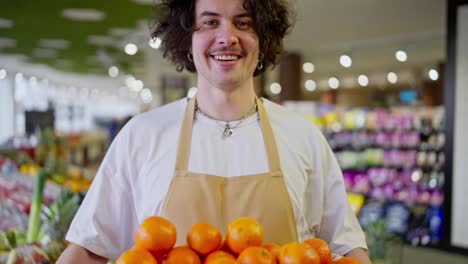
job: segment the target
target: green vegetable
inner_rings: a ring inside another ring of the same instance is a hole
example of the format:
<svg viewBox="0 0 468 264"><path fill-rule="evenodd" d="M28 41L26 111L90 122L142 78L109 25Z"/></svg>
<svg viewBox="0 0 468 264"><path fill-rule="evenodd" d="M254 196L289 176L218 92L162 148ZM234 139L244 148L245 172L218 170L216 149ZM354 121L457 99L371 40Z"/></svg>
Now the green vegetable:
<svg viewBox="0 0 468 264"><path fill-rule="evenodd" d="M43 194L45 186L46 180L49 174L46 170L40 170L35 177L34 182L34 186L32 199L30 211L28 226L26 241L29 243L35 242L38 240L38 236L40 221L40 217L42 202Z"/></svg>

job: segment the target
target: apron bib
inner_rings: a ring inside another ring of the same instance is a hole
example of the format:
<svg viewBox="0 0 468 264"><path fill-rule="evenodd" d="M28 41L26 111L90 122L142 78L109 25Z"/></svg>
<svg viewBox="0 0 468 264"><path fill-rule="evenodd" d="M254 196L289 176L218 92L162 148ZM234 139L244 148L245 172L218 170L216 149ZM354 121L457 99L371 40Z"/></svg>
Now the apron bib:
<svg viewBox="0 0 468 264"><path fill-rule="evenodd" d="M195 96L188 102L181 130L178 146L178 151L174 176L169 187L168 192L162 206L161 216L170 220L177 227L177 245L186 244L186 237L193 224L200 222L205 222L216 226L222 233L224 238L229 223L240 217L248 217L256 219L264 228L264 243L273 242L280 244L297 241L297 235L295 219L289 195L287 191L280 165L278 152L273 133L269 120L261 100L256 98L259 114L269 164L270 172L259 174L228 177L196 173L188 171L189 158L195 107Z"/></svg>

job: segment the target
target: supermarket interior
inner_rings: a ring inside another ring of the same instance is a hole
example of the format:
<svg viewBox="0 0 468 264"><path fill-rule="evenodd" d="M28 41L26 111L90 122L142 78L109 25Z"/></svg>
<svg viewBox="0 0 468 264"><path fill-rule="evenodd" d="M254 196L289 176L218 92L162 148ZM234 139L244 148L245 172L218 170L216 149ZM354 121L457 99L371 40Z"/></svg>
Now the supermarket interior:
<svg viewBox="0 0 468 264"><path fill-rule="evenodd" d="M468 263L468 207L464 195L468 189L468 138L464 135L468 122L468 0L377 0L341 1L288 0L295 17L294 27L285 39L284 52L277 66L254 78L256 94L305 116L321 130L339 163L352 209L364 231L373 263L403 264L416 263ZM151 37L154 16L160 15L153 5L160 0L115 0L111 2L86 0L36 1L21 0L0 2L0 263L54 263L67 245L65 235L72 220L86 194L111 143L124 125L135 116L196 93L196 75L187 71L178 72L175 66L163 58L160 39Z"/></svg>

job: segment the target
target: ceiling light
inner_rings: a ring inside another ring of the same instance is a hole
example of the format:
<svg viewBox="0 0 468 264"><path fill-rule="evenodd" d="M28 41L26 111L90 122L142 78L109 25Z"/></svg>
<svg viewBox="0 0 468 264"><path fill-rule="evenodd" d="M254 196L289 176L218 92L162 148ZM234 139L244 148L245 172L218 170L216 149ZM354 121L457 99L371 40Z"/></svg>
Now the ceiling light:
<svg viewBox="0 0 468 264"><path fill-rule="evenodd" d="M369 84L369 80L367 76L365 75L359 75L358 80L358 82L360 85L365 87L366 86Z"/></svg>
<svg viewBox="0 0 468 264"><path fill-rule="evenodd" d="M153 96L150 89L146 88L142 89L140 93L140 97L144 103L149 103L153 100Z"/></svg>
<svg viewBox="0 0 468 264"><path fill-rule="evenodd" d="M340 55L340 64L344 67L349 68L347 67L351 67L352 63L352 60L350 56L346 55L342 55L341 57Z"/></svg>
<svg viewBox="0 0 468 264"><path fill-rule="evenodd" d="M31 76L33 77L30 77L29 82L31 86L36 86L37 84L37 78L35 76Z"/></svg>
<svg viewBox="0 0 468 264"><path fill-rule="evenodd" d="M271 94L272 93L276 95L280 94L282 89L280 84L276 82L274 83L272 83L270 87Z"/></svg>
<svg viewBox="0 0 468 264"><path fill-rule="evenodd" d="M153 38L148 41L150 42L148 42L150 47L154 49L159 49L160 46L162 41L161 40L160 38L156 37L157 38Z"/></svg>
<svg viewBox="0 0 468 264"><path fill-rule="evenodd" d="M21 82L23 79L23 74L21 73L17 73L15 76L15 81L17 82Z"/></svg>
<svg viewBox="0 0 468 264"><path fill-rule="evenodd" d="M4 38L0 37L0 48L7 48L16 47L16 40L14 39L8 38Z"/></svg>
<svg viewBox="0 0 468 264"><path fill-rule="evenodd" d="M127 43L129 44L126 44L124 49L126 54L130 55L134 55L138 52L138 48L135 44L131 43Z"/></svg>
<svg viewBox="0 0 468 264"><path fill-rule="evenodd" d="M134 84L133 82L134 88L134 90L137 91L137 92L142 90L144 86L144 83L140 80L135 80Z"/></svg>
<svg viewBox="0 0 468 264"><path fill-rule="evenodd" d="M133 76L128 76L126 79L126 84L130 89L131 90L135 92L139 92L143 89L144 85L144 83L140 80L135 79Z"/></svg>
<svg viewBox="0 0 468 264"><path fill-rule="evenodd" d="M395 56L398 61L405 62L407 59L407 53L404 51L400 50L396 52L395 55Z"/></svg>
<svg viewBox="0 0 468 264"><path fill-rule="evenodd" d="M133 86L133 82L137 80L131 75L127 75L125 81L126 86L130 88Z"/></svg>
<svg viewBox="0 0 468 264"><path fill-rule="evenodd" d="M303 71L306 73L310 73L314 72L315 68L314 64L310 63L311 62L307 62L303 64Z"/></svg>
<svg viewBox="0 0 468 264"><path fill-rule="evenodd" d="M340 84L338 79L334 77L330 77L332 78L329 78L328 83L329 87L333 89L335 89L339 88L339 84Z"/></svg>
<svg viewBox="0 0 468 264"><path fill-rule="evenodd" d="M197 87L192 87L188 90L187 97L190 98L191 98L195 96L197 92Z"/></svg>
<svg viewBox="0 0 468 264"><path fill-rule="evenodd" d="M316 82L312 80L306 80L305 82L305 86L308 91L312 91L316 90L317 86Z"/></svg>
<svg viewBox="0 0 468 264"><path fill-rule="evenodd" d="M5 69L1 69L0 72L0 80L1 80L5 79L7 75L7 71Z"/></svg>
<svg viewBox="0 0 468 264"><path fill-rule="evenodd" d="M75 21L85 21L89 22L100 21L104 20L106 16L105 13L95 9L73 8L67 8L62 11L62 16L68 19Z"/></svg>
<svg viewBox="0 0 468 264"><path fill-rule="evenodd" d="M439 76L439 75L438 71L434 69L430 69L428 73L429 78L434 81L438 80Z"/></svg>
<svg viewBox="0 0 468 264"><path fill-rule="evenodd" d="M394 84L398 81L398 77L396 73L392 72L389 72L387 75L387 79L390 83Z"/></svg>
<svg viewBox="0 0 468 264"><path fill-rule="evenodd" d="M119 73L119 69L115 66L111 66L108 70L108 72L109 76L113 78L117 77Z"/></svg>
<svg viewBox="0 0 468 264"><path fill-rule="evenodd" d="M13 26L13 21L11 20L6 19L2 18L0 18L0 28L5 29L12 28Z"/></svg>
<svg viewBox="0 0 468 264"><path fill-rule="evenodd" d="M39 46L45 48L46 48L65 49L69 47L69 43L70 44L68 40L60 39L40 39L39 42Z"/></svg>

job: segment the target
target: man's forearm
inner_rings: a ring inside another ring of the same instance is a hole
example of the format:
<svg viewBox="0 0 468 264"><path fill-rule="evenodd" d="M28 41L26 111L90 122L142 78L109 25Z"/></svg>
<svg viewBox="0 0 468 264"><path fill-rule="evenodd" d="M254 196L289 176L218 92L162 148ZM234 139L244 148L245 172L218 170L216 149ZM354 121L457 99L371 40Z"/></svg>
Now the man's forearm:
<svg viewBox="0 0 468 264"><path fill-rule="evenodd" d="M346 256L349 257L359 260L361 263L362 264L372 264L372 263L365 250L361 248L356 248L347 253Z"/></svg>
<svg viewBox="0 0 468 264"><path fill-rule="evenodd" d="M56 263L57 264L105 264L109 261L105 258L97 255L76 244L71 244L61 255Z"/></svg>

